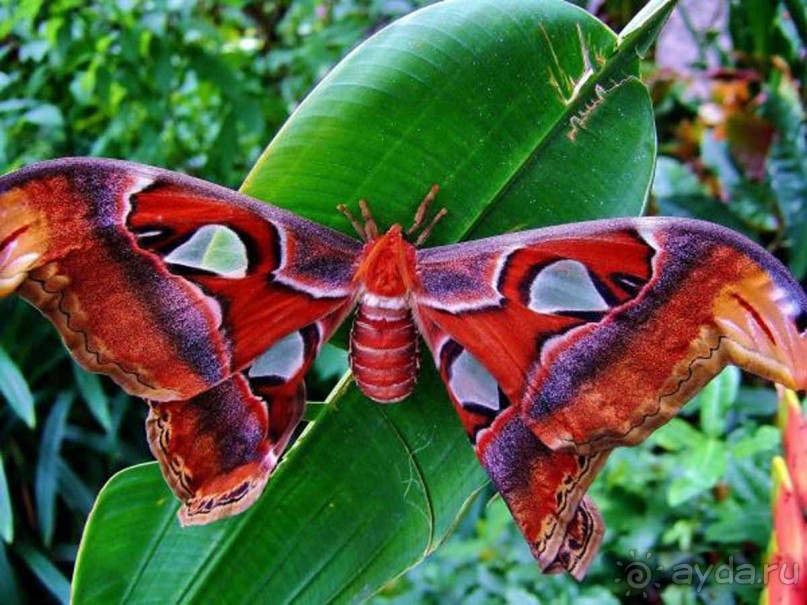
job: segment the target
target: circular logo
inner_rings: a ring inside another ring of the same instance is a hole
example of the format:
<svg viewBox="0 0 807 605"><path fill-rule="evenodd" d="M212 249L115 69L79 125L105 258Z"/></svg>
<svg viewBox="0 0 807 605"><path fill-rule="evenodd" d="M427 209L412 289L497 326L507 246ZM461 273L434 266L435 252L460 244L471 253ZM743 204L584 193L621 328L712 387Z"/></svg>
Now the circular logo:
<svg viewBox="0 0 807 605"><path fill-rule="evenodd" d="M627 562L619 561L616 564L623 569L624 577L614 579L616 583L625 582L626 586L625 596L641 593L643 598L648 598L648 593L645 589L652 584L656 589L660 588L660 584L653 581L653 572L663 570L663 567L659 565L654 568L649 563L653 556L651 552L645 553L644 557L638 557L635 550L632 550L628 553L632 560Z"/></svg>

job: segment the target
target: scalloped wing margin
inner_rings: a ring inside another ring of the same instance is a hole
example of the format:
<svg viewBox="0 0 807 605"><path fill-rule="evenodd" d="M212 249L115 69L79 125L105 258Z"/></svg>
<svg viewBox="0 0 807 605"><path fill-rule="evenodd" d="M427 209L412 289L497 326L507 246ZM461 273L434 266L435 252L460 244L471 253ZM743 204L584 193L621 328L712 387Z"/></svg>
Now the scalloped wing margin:
<svg viewBox="0 0 807 605"><path fill-rule="evenodd" d="M602 519L584 493L612 447L637 444L668 419L729 362L794 389L807 389L807 296L778 260L744 237L708 223L682 219L648 218L596 221L514 234L418 252L418 268L423 280L414 296L415 317L483 466L506 501L544 572L564 570L582 578L602 537Z"/></svg>
<svg viewBox="0 0 807 605"><path fill-rule="evenodd" d="M40 163L0 178L0 296L18 291L53 322L77 361L90 370L109 375L131 394L159 401L186 400L216 385L247 366L279 339L337 311L355 297L354 265L362 244L276 208L212 184L164 170L121 161L77 158Z"/></svg>
<svg viewBox="0 0 807 605"><path fill-rule="evenodd" d="M78 158L41 163L0 178L0 297L17 291L50 319L79 363L89 370L107 374L130 393L150 400L147 430L150 446L170 487L183 503L179 515L182 524L205 523L243 511L259 496L302 417L305 401L303 378L321 346L351 310L356 289L352 274L362 244L275 208L211 184L163 170L121 161Z"/></svg>

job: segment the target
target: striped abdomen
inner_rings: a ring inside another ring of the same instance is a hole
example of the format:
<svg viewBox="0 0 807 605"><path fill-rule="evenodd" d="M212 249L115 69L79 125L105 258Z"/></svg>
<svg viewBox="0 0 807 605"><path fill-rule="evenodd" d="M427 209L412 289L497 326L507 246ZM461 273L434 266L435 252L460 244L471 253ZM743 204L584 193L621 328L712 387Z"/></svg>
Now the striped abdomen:
<svg viewBox="0 0 807 605"><path fill-rule="evenodd" d="M350 346L350 365L358 385L365 395L378 402L386 403L398 401L408 396L414 388L419 367L419 357L418 334L409 308L404 303L399 307L391 308L374 305L367 301L361 301L355 317L351 333Z"/></svg>

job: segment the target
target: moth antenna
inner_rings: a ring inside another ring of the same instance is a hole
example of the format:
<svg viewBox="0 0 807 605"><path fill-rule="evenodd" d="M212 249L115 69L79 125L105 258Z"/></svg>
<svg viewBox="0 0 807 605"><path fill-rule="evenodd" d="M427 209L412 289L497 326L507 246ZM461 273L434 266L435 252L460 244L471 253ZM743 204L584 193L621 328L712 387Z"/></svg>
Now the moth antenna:
<svg viewBox="0 0 807 605"><path fill-rule="evenodd" d="M363 199L359 201L362 217L365 222L364 230L365 229L367 239L373 239L378 237L379 233L377 225L365 200Z"/></svg>
<svg viewBox="0 0 807 605"><path fill-rule="evenodd" d="M423 243L427 238L436 224L448 213L448 210L444 207L437 212L431 221L428 225L420 234L415 242L415 246L417 247L423 244Z"/></svg>
<svg viewBox="0 0 807 605"><path fill-rule="evenodd" d="M439 190L439 185L434 184L420 203L417 209L412 226L406 231L406 235L412 235L422 224L430 205L434 200Z"/></svg>
<svg viewBox="0 0 807 605"><path fill-rule="evenodd" d="M348 218L354 228L359 235L361 239L366 241L368 238L363 226L361 224L356 218L345 204L340 204L337 206L337 210Z"/></svg>

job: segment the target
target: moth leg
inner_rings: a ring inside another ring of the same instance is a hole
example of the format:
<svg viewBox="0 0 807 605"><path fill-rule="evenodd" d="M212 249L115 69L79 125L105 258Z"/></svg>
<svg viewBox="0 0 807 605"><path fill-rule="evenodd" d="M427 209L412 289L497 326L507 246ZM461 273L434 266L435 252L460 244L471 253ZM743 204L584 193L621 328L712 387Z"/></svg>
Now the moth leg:
<svg viewBox="0 0 807 605"><path fill-rule="evenodd" d="M167 402L150 402L150 411L146 424L149 444L160 465L166 481L183 504L179 512L180 522L184 525L203 524L236 514L246 509L258 498L303 413L305 400L303 383L262 391L259 396L252 392L248 380L240 373L219 385L188 400Z"/></svg>

